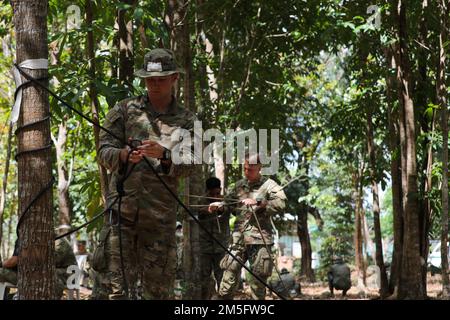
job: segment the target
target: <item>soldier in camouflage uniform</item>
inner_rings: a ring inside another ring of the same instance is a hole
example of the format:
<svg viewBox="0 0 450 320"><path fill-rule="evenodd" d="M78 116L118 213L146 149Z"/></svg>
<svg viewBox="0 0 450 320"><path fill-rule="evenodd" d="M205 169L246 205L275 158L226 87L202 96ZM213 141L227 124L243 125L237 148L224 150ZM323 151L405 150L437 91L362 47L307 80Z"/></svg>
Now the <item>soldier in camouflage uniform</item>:
<svg viewBox="0 0 450 320"><path fill-rule="evenodd" d="M201 299L209 300L215 292L216 283L219 287L223 275L223 271L220 267L220 262L226 252L201 228L199 228L200 248L201 255L200 260L202 273L201 294ZM207 206L203 209L199 210L199 221L215 238L221 242L224 247L228 247L228 241L230 234L229 221L230 215L230 211L226 210L224 206L220 206L215 212L210 213ZM221 193L221 184L219 179L213 177L206 180L206 186L207 192L206 197L212 197L205 199L204 203L209 204L220 201ZM215 281L210 277L213 272Z"/></svg>
<svg viewBox="0 0 450 320"><path fill-rule="evenodd" d="M261 165L258 155L246 156L244 164L244 172L245 178L237 182L233 192L227 197L241 199L240 205L236 210L237 218L232 236L230 251L244 263L249 260L252 271L266 282L272 272L273 264L270 253L273 243L272 229L270 219L273 214L284 210L286 197L281 187L274 180L260 175ZM219 290L219 298L226 299L231 299L239 284L241 265L227 253L220 263L224 271ZM261 300L265 299L265 286L256 279L251 283L252 297ZM257 221L253 216L256 215Z"/></svg>
<svg viewBox="0 0 450 320"><path fill-rule="evenodd" d="M330 269L327 275L331 296L334 297L334 289L343 291L342 296L345 297L347 292L351 287L351 274L350 269L341 257L333 256L332 260L333 264Z"/></svg>
<svg viewBox="0 0 450 320"><path fill-rule="evenodd" d="M56 277L56 297L62 297L65 286L66 288L67 280L70 275L67 271L68 267L72 265L77 266L77 262L70 244L65 238L56 240L55 245L55 255ZM19 252L18 247L18 240L16 240L13 256L5 262L2 268L0 268L0 282L9 282L17 286L18 279L17 276L17 265Z"/></svg>
<svg viewBox="0 0 450 320"><path fill-rule="evenodd" d="M117 202L111 212L112 231L109 236L110 252L109 270L111 283L111 292L110 299L118 299L135 298L136 284L140 281L144 299L167 299L173 297L173 286L175 278L176 256L175 230L176 226L176 202L148 166L143 157L147 159L172 190L177 190L179 177L190 174L193 164L173 160L183 137L173 138L178 131L192 133L195 117L193 113L180 107L173 95L173 88L180 72L176 65L173 53L165 49L154 49L144 56L144 68L135 72L137 76L145 79L147 94L121 101L107 114L104 126L120 138L119 140L102 131L100 137L99 158L101 162L111 173L111 180L107 201L108 205L118 196L117 187L124 178L123 187L125 194L122 198L120 213L121 235L119 231L119 210ZM128 139L139 139L142 143L133 152L123 143ZM130 294L127 298L124 284L128 284ZM122 245L124 268L122 268L120 249Z"/></svg>

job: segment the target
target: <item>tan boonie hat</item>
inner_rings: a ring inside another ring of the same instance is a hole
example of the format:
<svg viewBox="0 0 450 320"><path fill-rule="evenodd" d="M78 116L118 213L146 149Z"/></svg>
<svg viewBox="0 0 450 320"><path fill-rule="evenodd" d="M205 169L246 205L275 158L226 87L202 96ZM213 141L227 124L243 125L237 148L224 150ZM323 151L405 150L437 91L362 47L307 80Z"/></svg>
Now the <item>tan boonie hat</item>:
<svg viewBox="0 0 450 320"><path fill-rule="evenodd" d="M152 50L144 56L144 63L143 68L135 72L135 75L141 78L155 77L162 76L170 75L176 73L182 73L183 71L178 67L174 57L174 54L171 50L159 48Z"/></svg>

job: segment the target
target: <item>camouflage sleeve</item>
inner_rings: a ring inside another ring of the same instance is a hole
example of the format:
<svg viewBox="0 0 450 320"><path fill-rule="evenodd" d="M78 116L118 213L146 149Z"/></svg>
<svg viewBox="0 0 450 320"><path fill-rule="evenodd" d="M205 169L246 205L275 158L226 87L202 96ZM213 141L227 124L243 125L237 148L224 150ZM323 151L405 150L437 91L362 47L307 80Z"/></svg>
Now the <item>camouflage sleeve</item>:
<svg viewBox="0 0 450 320"><path fill-rule="evenodd" d="M123 110L118 103L117 105L108 112L103 126L122 140L119 140L103 130L100 131L100 143L98 153L99 160L102 165L106 167L109 171L113 172L120 171L122 164L120 160L120 151L124 146L123 141L125 141L125 127Z"/></svg>
<svg viewBox="0 0 450 320"><path fill-rule="evenodd" d="M238 199L237 192L237 188L235 187L230 189L229 189L225 194L223 202L225 203L224 213L228 214L232 214L236 217L240 211L238 211L239 204L237 203Z"/></svg>
<svg viewBox="0 0 450 320"><path fill-rule="evenodd" d="M272 214L280 213L284 212L286 199L287 199L285 194L281 187L278 184L274 183L274 185L269 188L268 193L268 203L266 207L265 214L269 216L274 215Z"/></svg>
<svg viewBox="0 0 450 320"><path fill-rule="evenodd" d="M184 177L192 175L200 166L197 161L194 146L195 137L194 126L194 121L198 120L194 114L189 112L188 116L190 119L180 128L191 137L188 139L183 139L183 143L179 143L176 147L172 149L172 160L169 168L163 168L163 172L170 176L177 177ZM187 157L187 161L181 161L179 156L176 160L177 155L181 150L184 155L190 155L190 157ZM196 137L198 138L202 141L201 137Z"/></svg>
<svg viewBox="0 0 450 320"><path fill-rule="evenodd" d="M55 262L56 268L66 268L71 265L77 265L77 263L75 255L70 244L66 239L63 238L61 239L56 240L55 245Z"/></svg>

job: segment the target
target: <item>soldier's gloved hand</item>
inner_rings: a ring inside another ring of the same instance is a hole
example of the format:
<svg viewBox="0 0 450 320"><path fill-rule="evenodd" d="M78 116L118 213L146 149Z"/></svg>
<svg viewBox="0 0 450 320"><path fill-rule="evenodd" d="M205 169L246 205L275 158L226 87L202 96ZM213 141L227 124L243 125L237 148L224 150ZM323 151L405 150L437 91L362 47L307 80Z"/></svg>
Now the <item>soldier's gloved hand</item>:
<svg viewBox="0 0 450 320"><path fill-rule="evenodd" d="M163 158L165 148L158 143L158 142L151 140L143 140L141 145L137 147L137 149L142 155L158 159Z"/></svg>
<svg viewBox="0 0 450 320"><path fill-rule="evenodd" d="M209 205L208 210L209 213L213 213L219 211L223 211L223 202L214 202Z"/></svg>
<svg viewBox="0 0 450 320"><path fill-rule="evenodd" d="M257 205L257 201L253 199L248 198L246 199L241 200L241 203L244 205L249 206L253 206Z"/></svg>

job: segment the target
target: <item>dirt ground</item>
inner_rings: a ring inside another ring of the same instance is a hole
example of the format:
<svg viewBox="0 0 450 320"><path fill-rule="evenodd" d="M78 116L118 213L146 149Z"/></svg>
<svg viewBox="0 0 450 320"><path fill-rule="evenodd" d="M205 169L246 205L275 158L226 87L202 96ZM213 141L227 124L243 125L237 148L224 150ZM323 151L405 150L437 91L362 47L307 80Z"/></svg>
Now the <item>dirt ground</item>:
<svg viewBox="0 0 450 320"><path fill-rule="evenodd" d="M302 295L292 300L363 300L378 299L379 297L377 289L371 289L367 288L364 290L360 290L354 285L347 293L347 297L342 297L342 291L335 291L335 296L333 299L330 295L327 283L323 282L309 283L301 282L301 287ZM439 273L432 276L428 273L427 291L429 299L440 299L439 297L442 287ZM80 290L80 300L88 300L92 291L83 287ZM248 292L248 288L242 292L238 292L235 299L240 300L245 300L250 299ZM270 300L278 299L275 295L268 295L265 299ZM65 299L67 299L67 293L65 293Z"/></svg>

